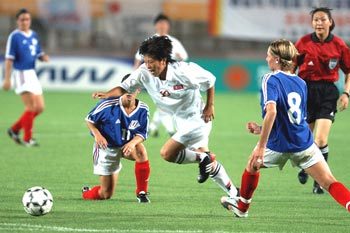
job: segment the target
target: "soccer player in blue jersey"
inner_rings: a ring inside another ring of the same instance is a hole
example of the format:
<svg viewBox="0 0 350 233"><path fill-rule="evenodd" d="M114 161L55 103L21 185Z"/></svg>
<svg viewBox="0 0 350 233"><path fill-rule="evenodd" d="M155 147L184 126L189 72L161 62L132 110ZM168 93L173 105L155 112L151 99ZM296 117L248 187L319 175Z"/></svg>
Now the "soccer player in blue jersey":
<svg viewBox="0 0 350 233"><path fill-rule="evenodd" d="M293 165L303 169L319 183L323 188L327 190L336 201L350 211L350 192L342 183L338 182L332 174L320 150L315 143L311 132L306 121L307 92L306 83L299 77L293 73L294 61L298 53L294 45L290 41L282 40L278 40L271 43L268 49L266 60L272 73L265 74L262 81L261 100L263 122L261 126L254 122L249 122L246 127L251 133L260 135L260 138L249 159L245 170L242 176L240 194L239 198L222 197L221 202L224 207L232 211L236 217L248 217L248 209L254 192L257 187L260 173L258 169L263 168L279 167L281 169L289 159Z"/></svg>
<svg viewBox="0 0 350 233"><path fill-rule="evenodd" d="M9 90L11 86L11 73L12 73L14 84L16 94L20 95L25 106L24 114L8 129L8 134L15 142L29 147L34 146L38 146L38 144L32 137L32 132L34 120L44 109L44 99L42 93L42 88L35 72L35 63L37 59L45 62L49 61L49 57L42 51L38 36L35 32L30 29L31 23L31 14L25 9L20 9L16 15L18 28L10 34L7 42L5 58L5 75L3 85L3 90ZM22 129L24 130L23 141L20 139L19 134Z"/></svg>
<svg viewBox="0 0 350 233"><path fill-rule="evenodd" d="M93 151L94 174L100 175L100 185L92 188L83 187L83 199L97 200L108 199L113 195L119 173L122 167L119 159L124 158L131 160L135 160L136 192L137 198L140 203L146 203L150 202L148 195L148 183L150 172L150 168L146 150L142 142L147 138L148 134L149 110L147 105L135 98L141 89L137 89L132 93L127 93L117 98L112 98L106 99L97 104L86 117L87 125L95 139ZM128 78L127 74L122 81Z"/></svg>

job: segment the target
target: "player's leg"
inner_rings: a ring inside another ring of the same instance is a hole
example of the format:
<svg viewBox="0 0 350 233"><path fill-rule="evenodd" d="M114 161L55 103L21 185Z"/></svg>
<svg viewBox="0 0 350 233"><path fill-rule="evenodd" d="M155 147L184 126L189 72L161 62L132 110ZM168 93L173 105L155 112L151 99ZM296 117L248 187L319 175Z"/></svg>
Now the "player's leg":
<svg viewBox="0 0 350 233"><path fill-rule="evenodd" d="M122 154L120 148L110 148L104 149L100 148L94 144L93 150L93 154L94 174L99 175L100 179L100 185L94 187L90 189L87 187L83 187L82 193L83 199L92 200L96 200L109 199L113 195L119 173L122 168L120 161Z"/></svg>
<svg viewBox="0 0 350 233"><path fill-rule="evenodd" d="M141 143L136 146L136 150L135 151L132 155L134 157L135 161L135 165L134 169L136 181L136 191L137 200L141 203L149 203L150 201L148 197L148 187L150 175L150 165L146 149L142 143Z"/></svg>
<svg viewBox="0 0 350 233"><path fill-rule="evenodd" d="M114 192L116 184L118 177L118 173L104 176L100 176L100 185L94 187L90 189L83 190L83 194L82 195L85 200L99 200L110 199L112 196Z"/></svg>
<svg viewBox="0 0 350 233"><path fill-rule="evenodd" d="M150 135L154 137L158 137L159 135L159 127L161 123L160 113L158 112L160 111L158 108L154 111L152 119L149 126L150 134Z"/></svg>
<svg viewBox="0 0 350 233"><path fill-rule="evenodd" d="M328 119L317 119L314 128L314 140L316 144L319 148L326 162L328 161L328 150L329 152L328 143L328 138L332 124L332 120ZM322 185L320 186L315 180L314 182L313 193L318 194L323 194Z"/></svg>
<svg viewBox="0 0 350 233"><path fill-rule="evenodd" d="M337 202L344 207L350 212L350 193L349 189L335 179L330 170L328 165L325 160L322 160L310 167L305 169L307 173L317 181L322 187L326 189Z"/></svg>
<svg viewBox="0 0 350 233"><path fill-rule="evenodd" d="M198 178L198 182L201 183L205 182L209 177L211 169L211 161L210 157L208 153L196 151L188 149L185 145L174 139L170 138L162 147L160 153L163 159L170 162L181 164L195 163L199 163L199 170L200 170ZM176 133L173 137L178 134Z"/></svg>

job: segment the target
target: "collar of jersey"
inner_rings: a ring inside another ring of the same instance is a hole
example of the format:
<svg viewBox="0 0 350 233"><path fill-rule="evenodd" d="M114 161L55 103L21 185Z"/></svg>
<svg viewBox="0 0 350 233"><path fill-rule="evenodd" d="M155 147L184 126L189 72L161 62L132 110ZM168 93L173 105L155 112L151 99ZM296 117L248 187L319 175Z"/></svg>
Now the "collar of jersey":
<svg viewBox="0 0 350 233"><path fill-rule="evenodd" d="M23 35L28 38L33 34L33 31L31 30L30 29L28 33L25 33L25 32L18 29L16 30Z"/></svg>
<svg viewBox="0 0 350 233"><path fill-rule="evenodd" d="M135 99L136 107L130 114L127 114L127 113L124 108L122 101L122 95L119 99L119 101L120 107L122 111L126 116L130 117L134 115L138 110L140 105L140 101L136 101Z"/></svg>
<svg viewBox="0 0 350 233"><path fill-rule="evenodd" d="M311 37L312 41L317 43L321 43L321 42L317 36L315 32L314 31L311 35ZM332 41L332 40L334 36L332 33L329 33L328 37L326 38L324 42L328 42Z"/></svg>

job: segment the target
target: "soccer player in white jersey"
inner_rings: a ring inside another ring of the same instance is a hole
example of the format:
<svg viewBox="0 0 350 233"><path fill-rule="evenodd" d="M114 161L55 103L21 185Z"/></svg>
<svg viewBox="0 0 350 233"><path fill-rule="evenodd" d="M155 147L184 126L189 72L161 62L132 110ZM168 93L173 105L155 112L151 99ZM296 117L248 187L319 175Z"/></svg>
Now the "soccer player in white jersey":
<svg viewBox="0 0 350 233"><path fill-rule="evenodd" d="M157 106L159 108L173 115L177 132L169 139L166 142L161 149L160 154L167 161L180 164L199 163L199 170L198 183L204 183L210 176L228 195L232 197L237 195L237 190L232 183L224 168L219 162L215 160L215 156L209 152L208 142L214 116L214 90L215 78L211 73L194 63L176 62L171 58L172 45L170 39L165 36L154 36L144 41L141 45L139 51L144 57L144 63L138 69L131 73L131 77L117 87L107 92L99 92L93 93L93 97L98 98L108 98L112 96L119 96L127 91L131 91L136 88L145 88ZM203 103L200 91L206 92L207 96L206 104Z"/></svg>
<svg viewBox="0 0 350 233"><path fill-rule="evenodd" d="M20 9L16 15L17 23L18 28L9 35L6 48L5 59L5 75L3 85L3 90L9 90L11 87L11 72L13 79L16 94L20 95L25 106L24 114L8 129L8 134L15 142L30 147L39 145L32 137L32 132L34 120L44 109L44 99L42 93L42 88L35 71L35 65L36 59L46 62L49 61L49 57L42 50L37 34L30 29L31 23L31 14L25 9ZM19 134L22 129L24 130L23 141L20 138Z"/></svg>
<svg viewBox="0 0 350 233"><path fill-rule="evenodd" d="M332 174L320 150L313 141L314 139L306 121L307 91L306 83L299 77L293 73L294 64L293 63L298 53L292 42L285 40L278 40L271 43L268 49L266 60L269 67L273 72L264 75L262 82L261 99L261 104L263 120L262 127L254 122L248 122L247 127L250 133L260 135L259 141L249 157L248 163L242 176L240 194L239 198L222 197L221 202L224 207L232 211L236 217L248 217L248 209L251 202L252 196L258 184L260 174L259 169L264 168L278 167L281 169L289 159L293 165L303 169L317 181L322 187L326 189L335 200L350 212L350 192L342 183L338 182Z"/></svg>
<svg viewBox="0 0 350 233"><path fill-rule="evenodd" d="M154 26L156 32L154 36L167 36L171 40L173 48L171 55L172 59L179 61L185 61L189 58L187 52L182 44L179 40L174 37L170 36L169 34L171 23L170 19L164 14L158 14L154 20ZM173 135L175 132L175 128L172 115L158 108L156 108L150 123L150 135L158 138L159 132L159 128L162 123L166 131L169 135ZM141 55L138 50L135 56L134 68L137 69L142 63L143 59Z"/></svg>
<svg viewBox="0 0 350 233"><path fill-rule="evenodd" d="M89 200L99 200L111 198L114 192L119 173L122 167L119 159L124 158L131 160L135 160L136 192L137 200L141 203L146 203L150 202L148 195L148 182L150 174L150 167L146 150L142 142L147 139L148 129L148 117L149 113L148 106L144 103L136 98L140 90L136 89L131 93L127 93L122 96L115 98L106 99L97 104L95 108L91 110L86 119L88 127L95 139L93 150L94 174L100 175L100 185L96 186L91 189L87 187L83 187L82 194L83 198ZM130 75L126 75L121 82L126 80Z"/></svg>

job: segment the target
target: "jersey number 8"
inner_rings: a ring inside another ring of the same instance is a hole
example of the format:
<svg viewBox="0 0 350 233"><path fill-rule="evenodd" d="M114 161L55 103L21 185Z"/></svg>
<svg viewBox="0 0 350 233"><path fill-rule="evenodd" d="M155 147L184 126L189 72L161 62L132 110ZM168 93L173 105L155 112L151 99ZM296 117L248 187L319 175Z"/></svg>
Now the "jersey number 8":
<svg viewBox="0 0 350 233"><path fill-rule="evenodd" d="M288 110L288 115L289 119L292 124L300 124L301 120L301 111L300 106L301 102L301 98L299 94L295 92L292 92L288 94L288 104L290 108Z"/></svg>

